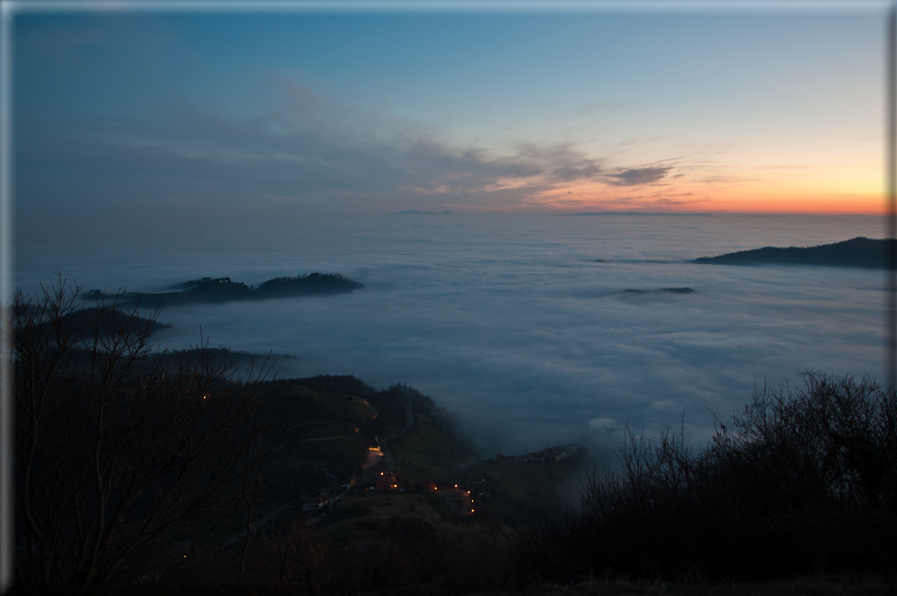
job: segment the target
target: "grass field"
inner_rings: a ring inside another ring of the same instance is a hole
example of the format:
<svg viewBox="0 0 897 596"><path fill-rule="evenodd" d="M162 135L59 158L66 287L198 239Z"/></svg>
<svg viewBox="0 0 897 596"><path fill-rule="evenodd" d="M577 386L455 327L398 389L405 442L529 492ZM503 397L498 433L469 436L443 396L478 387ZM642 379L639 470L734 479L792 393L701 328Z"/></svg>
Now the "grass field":
<svg viewBox="0 0 897 596"><path fill-rule="evenodd" d="M306 424L321 420L338 419L358 425L370 419L375 411L364 398L356 396L322 392L294 381L293 383L283 382L269 389L269 398L276 400L279 422L284 426L291 426L297 424Z"/></svg>
<svg viewBox="0 0 897 596"><path fill-rule="evenodd" d="M475 474L484 474L499 486L512 498L516 500L537 497L544 498L570 494L578 491L580 477L585 471L584 461L579 457L571 457L559 462L538 462L499 464L486 464L472 467L468 471Z"/></svg>
<svg viewBox="0 0 897 596"><path fill-rule="evenodd" d="M377 494L350 496L340 500L334 506L334 514L335 522L322 529L325 534L336 540L346 540L358 534L353 530L357 521L377 521L384 522L393 516L418 518L435 529L452 524L439 509L435 495L423 494L403 494L389 495ZM352 515L361 511L364 515Z"/></svg>
<svg viewBox="0 0 897 596"><path fill-rule="evenodd" d="M419 486L423 483L458 477L461 473L460 464L477 459L477 454L450 430L439 426L428 415L416 414L414 424L407 432L390 442L388 447L395 459L397 475L402 482Z"/></svg>

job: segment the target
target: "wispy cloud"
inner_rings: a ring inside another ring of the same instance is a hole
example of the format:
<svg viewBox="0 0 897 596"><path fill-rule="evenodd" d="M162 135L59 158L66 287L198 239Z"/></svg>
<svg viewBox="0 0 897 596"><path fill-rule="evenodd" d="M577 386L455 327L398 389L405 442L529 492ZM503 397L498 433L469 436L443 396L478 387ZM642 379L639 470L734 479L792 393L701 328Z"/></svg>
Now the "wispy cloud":
<svg viewBox="0 0 897 596"><path fill-rule="evenodd" d="M578 185L611 189L666 184L675 179L672 165L610 169L603 157L589 154L576 142L523 142L502 151L452 140L437 125L391 114L353 109L319 97L313 90L291 81L277 81L274 104L262 112L244 115L227 114L182 100L141 118L118 118L100 122L67 114L25 109L19 113L18 158L21 193L30 200L74 194L86 207L93 203L184 198L212 206L275 197L301 205L334 205L342 209L383 211L420 205L493 210L501 209L558 207L576 197L550 198ZM596 200L592 191L586 201Z"/></svg>
<svg viewBox="0 0 897 596"><path fill-rule="evenodd" d="M609 183L618 186L632 186L655 183L663 179L671 171L672 167L644 167L638 168L628 169L615 174L608 174Z"/></svg>

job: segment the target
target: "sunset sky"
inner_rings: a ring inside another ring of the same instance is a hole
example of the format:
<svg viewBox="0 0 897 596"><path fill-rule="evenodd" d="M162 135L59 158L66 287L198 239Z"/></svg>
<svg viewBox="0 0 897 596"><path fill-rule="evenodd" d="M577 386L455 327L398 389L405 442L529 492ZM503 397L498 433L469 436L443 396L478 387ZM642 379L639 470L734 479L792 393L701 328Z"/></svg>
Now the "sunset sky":
<svg viewBox="0 0 897 596"><path fill-rule="evenodd" d="M14 23L15 208L21 222L48 216L175 217L183 213L307 215L397 212L406 209L462 212L516 212L653 211L875 213L883 212L884 3L787 10L547 10L437 11L418 9L353 12L269 11L20 12Z"/></svg>

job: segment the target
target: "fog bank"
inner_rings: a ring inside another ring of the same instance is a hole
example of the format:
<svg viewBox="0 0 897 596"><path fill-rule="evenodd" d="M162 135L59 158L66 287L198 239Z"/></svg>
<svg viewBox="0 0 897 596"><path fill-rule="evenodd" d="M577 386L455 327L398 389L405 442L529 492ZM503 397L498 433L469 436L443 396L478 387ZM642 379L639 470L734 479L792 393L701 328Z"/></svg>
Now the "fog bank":
<svg viewBox="0 0 897 596"><path fill-rule="evenodd" d="M799 383L798 373L807 370L884 374L884 281L882 272L822 267L712 267L687 263L688 259L769 245L808 245L838 241L859 235L881 237L881 221L868 217L757 216L568 218L545 216L448 216L436 219L387 216L262 223L160 234L147 230L123 243L111 233L93 240L82 237L65 252L41 243L38 234L18 238L17 281L28 292L39 282L52 282L56 270L92 289L152 291L204 275L225 276L253 285L275 276L320 272L340 273L367 286L354 294L162 309L160 321L174 326L156 334L157 347L180 348L199 342L200 330L214 344L241 350L286 353L297 357L277 364L279 377L350 373L377 387L407 382L455 413L464 431L486 452L535 450L553 442L580 440L617 445L625 424L652 431L684 421L688 439L700 444L710 436L714 413L722 419L745 404L754 382ZM677 287L692 287L693 293L656 292Z"/></svg>

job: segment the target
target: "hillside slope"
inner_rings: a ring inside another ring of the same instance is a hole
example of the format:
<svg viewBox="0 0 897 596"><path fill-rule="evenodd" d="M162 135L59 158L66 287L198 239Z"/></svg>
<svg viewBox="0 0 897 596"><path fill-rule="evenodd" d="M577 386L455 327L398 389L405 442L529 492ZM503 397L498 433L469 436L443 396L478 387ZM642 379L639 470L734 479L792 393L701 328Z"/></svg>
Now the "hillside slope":
<svg viewBox="0 0 897 596"><path fill-rule="evenodd" d="M831 244L808 247L792 247L784 248L768 247L725 254L713 257L701 257L690 262L699 264L742 265L780 264L795 265L809 265L868 268L883 268L887 267L886 256L887 240L858 237L853 239Z"/></svg>

